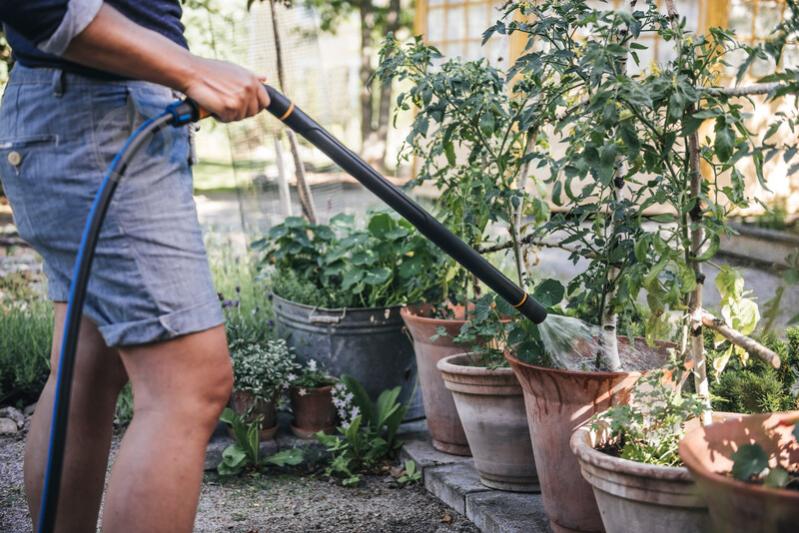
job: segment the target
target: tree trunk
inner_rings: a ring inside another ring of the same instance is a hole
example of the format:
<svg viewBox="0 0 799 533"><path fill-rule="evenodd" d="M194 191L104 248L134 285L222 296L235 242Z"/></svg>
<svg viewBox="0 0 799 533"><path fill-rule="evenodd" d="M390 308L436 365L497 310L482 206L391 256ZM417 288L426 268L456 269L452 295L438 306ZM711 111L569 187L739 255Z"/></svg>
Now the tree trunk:
<svg viewBox="0 0 799 533"><path fill-rule="evenodd" d="M704 349L703 326L703 288L705 279L701 262L697 258L701 255L705 234L702 224L703 212L701 200L702 175L701 177L698 132L696 131L687 137L691 208L689 213L690 225L690 245L689 262L696 279L696 286L690 298L689 307L690 352L696 392L702 397L705 407L701 417L703 425L709 425L712 421L711 403L707 375L707 364ZM668 16L677 36L674 40L678 55L681 51L681 33L679 16L673 0L665 0ZM696 110L692 105L687 114L692 116Z"/></svg>
<svg viewBox="0 0 799 533"><path fill-rule="evenodd" d="M602 357L605 367L610 371L620 371L622 367L618 349L617 329L618 323L618 317L612 306L617 292L616 287L620 273L619 269L611 266L608 273L608 280L611 290L604 299L604 305L601 318L601 336L600 343L602 350ZM619 204L623 199L623 193L625 185L624 176L626 172L626 165L622 159L618 157L615 168L614 178L612 182L614 206L611 210L611 237L610 242L618 243L615 205ZM626 48L630 45L627 40L628 32L627 28L621 28L618 35L620 43ZM627 56L625 55L619 62L619 72L623 75L627 75ZM631 7L635 6L637 0L631 0Z"/></svg>
<svg viewBox="0 0 799 533"><path fill-rule="evenodd" d="M387 141L389 128L392 99L393 94L391 80L386 80L381 84L378 119L376 134L375 139L379 148L379 161L375 161L380 167L385 169L387 166L387 156L388 146ZM388 8L387 21L387 33L396 34L400 26L401 6L401 0L390 0Z"/></svg>
<svg viewBox="0 0 799 533"><path fill-rule="evenodd" d="M365 151L370 136L373 131L372 117L373 113L373 94L370 86L374 70L371 63L372 59L373 45L374 10L371 2L361 0L359 8L361 39L361 63L359 74L361 85L360 101L361 105L361 134L363 145L361 151Z"/></svg>
<svg viewBox="0 0 799 533"><path fill-rule="evenodd" d="M287 130L287 135L295 168L295 177L299 199L302 209L304 215L311 224L316 224L317 220L313 198L307 182L303 163L299 154L298 142L296 136L292 130ZM281 91L286 92L285 76L282 52L282 45L280 37L277 10L275 4L275 0L270 0L270 10L272 22L273 36L276 54L276 60L278 83Z"/></svg>

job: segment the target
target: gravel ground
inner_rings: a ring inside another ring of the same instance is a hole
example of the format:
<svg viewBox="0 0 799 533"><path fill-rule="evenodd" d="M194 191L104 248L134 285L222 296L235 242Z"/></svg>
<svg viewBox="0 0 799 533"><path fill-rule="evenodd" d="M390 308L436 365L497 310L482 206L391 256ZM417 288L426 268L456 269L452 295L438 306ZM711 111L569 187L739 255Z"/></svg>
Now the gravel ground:
<svg viewBox="0 0 799 533"><path fill-rule="evenodd" d="M369 477L359 488L345 488L318 477L272 473L254 478L221 480L214 474L207 474L203 485L195 527L196 532L287 533L315 532L326 533L350 532L367 533L478 533L475 526L425 492L421 486L396 488L379 477ZM22 471L23 437L0 437L0 532L19 533L31 531L23 490Z"/></svg>

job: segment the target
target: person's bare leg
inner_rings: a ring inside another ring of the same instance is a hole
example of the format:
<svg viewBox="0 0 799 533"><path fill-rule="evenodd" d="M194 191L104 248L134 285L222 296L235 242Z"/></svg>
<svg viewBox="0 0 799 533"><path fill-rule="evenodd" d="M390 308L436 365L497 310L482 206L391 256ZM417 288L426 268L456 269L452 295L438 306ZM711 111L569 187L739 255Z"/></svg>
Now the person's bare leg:
<svg viewBox="0 0 799 533"><path fill-rule="evenodd" d="M128 533L190 532L193 526L202 479L205 449L221 412L228 400L232 386L232 370L223 326L152 345L119 349L132 384L134 399L134 414L113 466L102 521L103 532Z"/></svg>
<svg viewBox="0 0 799 533"><path fill-rule="evenodd" d="M63 475L56 523L58 532L86 532L95 530L101 501L113 428L113 418L118 394L127 381L127 376L117 351L107 347L95 325L84 317L80 330L70 408ZM54 335L51 359L51 373L38 401L26 442L24 464L25 489L30 511L36 528L48 451L55 382L66 308L65 303L55 303Z"/></svg>

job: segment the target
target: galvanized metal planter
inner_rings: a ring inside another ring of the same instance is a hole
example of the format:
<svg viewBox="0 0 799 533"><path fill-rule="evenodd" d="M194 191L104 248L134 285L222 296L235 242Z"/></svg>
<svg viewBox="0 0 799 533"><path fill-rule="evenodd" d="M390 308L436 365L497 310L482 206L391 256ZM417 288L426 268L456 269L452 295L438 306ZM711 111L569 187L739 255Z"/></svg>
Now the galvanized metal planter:
<svg viewBox="0 0 799 533"><path fill-rule="evenodd" d="M417 372L413 348L400 316L400 306L385 308L326 309L296 303L274 295L273 302L277 330L295 351L300 362L315 359L326 369L335 375L347 374L357 379L374 400L384 390L398 386L402 386L401 401L410 401L406 420L416 419L425 416L417 381Z"/></svg>

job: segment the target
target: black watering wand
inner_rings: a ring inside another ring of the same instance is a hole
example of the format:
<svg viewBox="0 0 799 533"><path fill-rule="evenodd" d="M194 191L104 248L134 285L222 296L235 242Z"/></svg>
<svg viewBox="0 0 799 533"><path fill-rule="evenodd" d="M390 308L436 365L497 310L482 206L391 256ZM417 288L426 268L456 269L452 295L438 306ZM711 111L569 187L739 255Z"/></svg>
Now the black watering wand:
<svg viewBox="0 0 799 533"><path fill-rule="evenodd" d="M271 101L267 110L297 133L302 136L409 222L421 233L489 287L526 317L539 325L547 317L547 311L521 288L510 280L475 250L462 241L393 184L378 173L355 153L346 147L281 93L270 86L265 85Z"/></svg>
<svg viewBox="0 0 799 533"><path fill-rule="evenodd" d="M175 102L159 115L147 120L136 129L112 162L100 186L88 215L76 257L70 288L57 374L47 462L37 532L51 533L55 527L66 440L69 408L80 322L94 254L104 219L116 189L133 157L149 138L161 129L170 126L182 126L209 116L190 100ZM537 324L545 320L547 313L545 309L480 255L451 232L389 181L378 173L278 91L267 85L266 89L271 99L268 111L315 146L413 225L426 237L487 285L522 314Z"/></svg>

